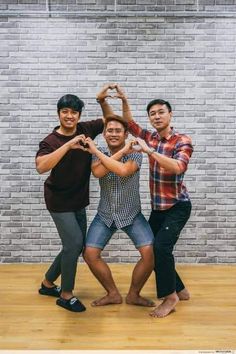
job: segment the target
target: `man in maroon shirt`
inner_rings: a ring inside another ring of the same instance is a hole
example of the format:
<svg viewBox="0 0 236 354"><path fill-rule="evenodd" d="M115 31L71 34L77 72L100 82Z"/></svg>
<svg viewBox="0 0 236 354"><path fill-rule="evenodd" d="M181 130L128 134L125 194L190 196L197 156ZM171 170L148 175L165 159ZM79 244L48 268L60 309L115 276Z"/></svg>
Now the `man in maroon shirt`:
<svg viewBox="0 0 236 354"><path fill-rule="evenodd" d="M39 145L39 149L36 155L36 169L40 174L51 171L49 176L44 183L44 194L46 206L50 213L57 228L62 244L62 249L46 273L39 292L42 295L47 295L57 297L57 305L74 312L86 311L85 306L73 294L74 285L78 258L83 249L87 225L85 208L89 203L89 182L91 171L91 155L85 150L84 143L86 137L93 139L103 131L103 120L99 119L86 122L79 122L84 104L76 95L67 94L59 99L57 105L57 109L60 123ZM54 282L61 274L61 287L56 286Z"/></svg>

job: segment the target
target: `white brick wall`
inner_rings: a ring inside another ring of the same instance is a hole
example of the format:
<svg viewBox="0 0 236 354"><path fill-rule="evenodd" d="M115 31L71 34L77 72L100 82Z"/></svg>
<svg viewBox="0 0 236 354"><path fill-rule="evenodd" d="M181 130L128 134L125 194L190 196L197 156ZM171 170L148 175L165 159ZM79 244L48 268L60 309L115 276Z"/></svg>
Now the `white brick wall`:
<svg viewBox="0 0 236 354"><path fill-rule="evenodd" d="M149 100L157 97L169 100L174 108L174 126L192 136L195 149L185 180L191 195L193 204L192 216L182 234L175 250L178 262L209 262L216 263L236 261L236 207L235 148L236 62L236 3L230 0L188 0L148 1L132 0L48 1L52 16L45 15L46 1L2 0L0 4L0 86L1 150L0 163L1 193L0 215L1 219L0 240L0 262L48 262L57 253L60 243L55 229L43 202L43 182L46 176L40 176L35 172L34 157L40 140L51 131L57 123L56 102L65 93L77 94L87 103L82 119L99 118L101 111L95 100L96 91L105 83L115 81L123 85L128 93L135 118L144 126L148 126L145 107ZM121 232L114 236L104 252L106 260L117 262L134 262L137 258L137 253L128 238ZM150 211L147 161L145 158L141 175L141 194L144 215L148 217ZM99 196L97 180L91 179L91 203L88 211L89 223L95 214Z"/></svg>

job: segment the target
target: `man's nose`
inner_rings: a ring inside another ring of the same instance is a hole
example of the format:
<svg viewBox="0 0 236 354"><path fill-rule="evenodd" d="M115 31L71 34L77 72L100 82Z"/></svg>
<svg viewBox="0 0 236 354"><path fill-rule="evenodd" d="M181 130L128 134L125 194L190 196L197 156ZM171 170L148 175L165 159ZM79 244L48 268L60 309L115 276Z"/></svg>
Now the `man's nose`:
<svg viewBox="0 0 236 354"><path fill-rule="evenodd" d="M67 112L67 116L68 118L72 118L73 116L72 112L68 111L70 112Z"/></svg>

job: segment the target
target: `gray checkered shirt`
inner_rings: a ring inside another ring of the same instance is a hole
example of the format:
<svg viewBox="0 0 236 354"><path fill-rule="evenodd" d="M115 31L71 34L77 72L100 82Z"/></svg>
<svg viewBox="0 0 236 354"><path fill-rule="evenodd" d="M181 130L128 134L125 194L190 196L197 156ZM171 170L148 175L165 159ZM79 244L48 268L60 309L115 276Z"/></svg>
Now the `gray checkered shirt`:
<svg viewBox="0 0 236 354"><path fill-rule="evenodd" d="M124 163L129 160L132 160L136 162L139 168L134 174L125 177L121 177L112 172L99 179L101 189L100 194L100 200L98 208L98 214L107 226L110 227L114 222L117 228L119 229L132 224L135 217L141 211L141 207L139 191L139 169L141 168L142 158L142 154L137 152L123 156L120 161ZM109 149L104 147L99 150L108 156L111 156ZM97 157L93 155L93 161L97 160Z"/></svg>

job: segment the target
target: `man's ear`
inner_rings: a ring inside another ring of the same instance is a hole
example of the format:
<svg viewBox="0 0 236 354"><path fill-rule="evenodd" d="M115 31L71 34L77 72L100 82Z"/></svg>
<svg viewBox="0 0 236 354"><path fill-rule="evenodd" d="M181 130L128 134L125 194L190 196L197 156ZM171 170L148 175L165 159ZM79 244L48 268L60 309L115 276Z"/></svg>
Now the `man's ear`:
<svg viewBox="0 0 236 354"><path fill-rule="evenodd" d="M125 133L125 139L127 139L129 134L129 133L128 129Z"/></svg>

